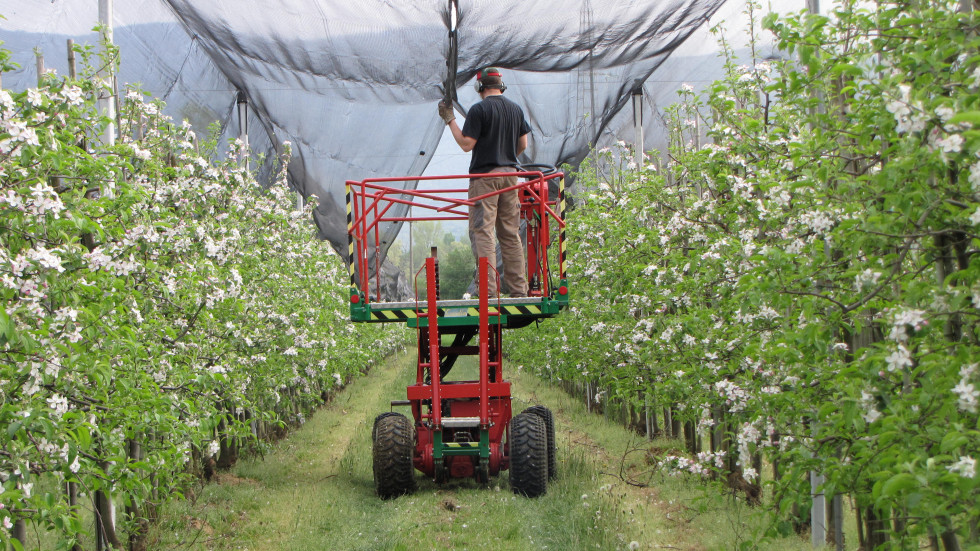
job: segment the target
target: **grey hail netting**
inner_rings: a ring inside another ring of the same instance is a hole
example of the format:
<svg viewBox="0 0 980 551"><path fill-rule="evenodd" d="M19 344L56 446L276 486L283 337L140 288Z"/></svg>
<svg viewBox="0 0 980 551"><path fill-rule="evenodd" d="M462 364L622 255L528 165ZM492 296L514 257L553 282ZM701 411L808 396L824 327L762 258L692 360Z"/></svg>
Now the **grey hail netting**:
<svg viewBox="0 0 980 551"><path fill-rule="evenodd" d="M248 100L248 132L253 152L274 156L285 141L292 142L291 184L303 194L321 199L315 217L321 236L346 255L345 180L423 174L445 131L435 105L443 97L450 47L450 3L446 0L280 0L128 0L114 3L114 40L121 50L120 86L134 82L168 103L168 115L189 120L200 134L215 119L222 124L223 138L239 136L238 93ZM532 128L525 162L577 165L593 147L634 136L630 91L641 85L646 107L645 144L662 149L664 132L656 113L677 98L676 92L685 82L699 87L721 75L722 62L710 27L727 19L727 42L738 50L746 43L744 3L720 0L462 0L458 4L458 51L456 80L460 111L479 100L468 83L478 69L491 64L503 68L508 97L523 106ZM0 0L0 38L22 68L3 77L3 86L19 90L35 85L33 49L45 52L47 66L66 74L65 38L95 44L98 0ZM399 228L393 224L383 230L383 240L390 245ZM803 8L803 3L782 1L781 10Z"/></svg>

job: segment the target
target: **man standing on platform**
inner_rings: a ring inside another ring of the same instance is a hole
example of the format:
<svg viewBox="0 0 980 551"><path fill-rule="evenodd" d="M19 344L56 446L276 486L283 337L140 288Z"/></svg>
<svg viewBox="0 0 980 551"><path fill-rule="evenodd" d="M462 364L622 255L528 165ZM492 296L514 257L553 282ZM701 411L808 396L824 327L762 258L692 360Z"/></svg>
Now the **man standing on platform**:
<svg viewBox="0 0 980 551"><path fill-rule="evenodd" d="M514 172L519 168L518 157L526 148L530 127L521 108L515 103L503 97L505 88L499 68L489 67L478 72L475 86L482 100L469 110L462 130L456 123L452 106L441 101L439 105L439 114L449 127L455 140L464 152L472 152L469 174L484 174ZM500 242L504 268L502 281L512 297L525 297L528 292L527 274L523 246L519 235L520 209L517 189L476 200L469 213L469 228L476 258L487 257L494 266L496 258L496 239ZM468 194L470 199L517 185L517 176L500 177L488 176L470 179ZM498 295L496 278L491 274L489 278L490 297Z"/></svg>

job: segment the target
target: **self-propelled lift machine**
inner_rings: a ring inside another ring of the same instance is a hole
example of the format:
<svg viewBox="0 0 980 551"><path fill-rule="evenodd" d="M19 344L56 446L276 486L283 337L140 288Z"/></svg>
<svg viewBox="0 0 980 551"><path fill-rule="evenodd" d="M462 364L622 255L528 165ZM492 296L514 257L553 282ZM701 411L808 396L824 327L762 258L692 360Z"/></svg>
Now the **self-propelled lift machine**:
<svg viewBox="0 0 980 551"><path fill-rule="evenodd" d="M439 266L435 251L415 275L415 301L389 302L382 296L379 265L384 224L430 220L466 220L468 207L485 196L467 199L467 189L422 189L434 180L465 179L480 175L397 178L377 178L347 182L347 206L350 264L350 320L371 323L406 323L417 330L418 357L415 383L407 387L407 399L392 401L392 406L410 406L412 419L394 410L377 415L372 432L374 480L379 497L392 498L416 489L415 468L438 483L454 478L474 478L482 484L508 468L513 492L532 497L546 493L548 480L556 475L554 424L552 413L542 405L532 406L512 418L510 384L504 377L502 366L502 332L554 316L568 306L569 293L566 272L564 174L551 167L535 165L510 173L497 173L492 176L518 176L517 190L520 200L522 221L526 223L526 255L530 290L528 297L502 298L488 296L488 277L500 278L494 262L478 258L478 295L471 299L440 299ZM479 356L479 380L456 381L445 378L458 356ZM393 187L416 180L416 190ZM413 217L419 210L426 215Z"/></svg>

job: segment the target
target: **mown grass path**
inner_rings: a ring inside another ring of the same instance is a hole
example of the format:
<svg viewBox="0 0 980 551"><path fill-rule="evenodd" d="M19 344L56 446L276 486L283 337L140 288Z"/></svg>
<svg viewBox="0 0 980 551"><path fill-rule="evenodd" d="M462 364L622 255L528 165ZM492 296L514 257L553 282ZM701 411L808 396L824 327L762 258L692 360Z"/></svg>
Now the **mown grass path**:
<svg viewBox="0 0 980 551"><path fill-rule="evenodd" d="M599 549L622 548L631 541L610 530L600 511L602 500L592 503L581 498L596 486L594 462L584 448L576 452L559 439L560 478L551 485L547 496L532 500L515 496L510 490L506 474L491 481L487 490L468 480L439 486L420 478L420 488L415 494L384 502L375 496L371 466L370 428L377 413L389 410L389 400L403 398L405 386L414 378L414 351L409 351L373 369L367 376L355 380L301 428L279 443L272 453L240 462L230 473L219 476L217 483L206 485L194 503L179 504L168 511L154 533L153 548L283 550L347 549ZM515 412L527 406L515 384Z"/></svg>
<svg viewBox="0 0 980 551"><path fill-rule="evenodd" d="M507 473L492 480L489 489L467 480L439 486L419 476L420 488L415 494L388 501L378 499L373 489L370 432L375 415L390 409L389 400L404 398L405 386L414 380L414 348L374 368L369 374L354 381L298 430L279 442L269 454L244 460L200 490L197 498L168 508L152 533L150 549L225 550L388 550L455 549L530 550L628 549L633 540L640 549L725 549L740 541L753 539L744 507L720 498L693 504L703 494L695 482L649 474L646 458L647 443L600 416L587 413L583 404L535 377L511 371L515 414L531 404L545 404L555 412L559 475L543 498L531 499L515 496L510 490ZM644 479L650 487L633 487L619 478L622 471ZM783 541L772 549L805 548L800 541Z"/></svg>

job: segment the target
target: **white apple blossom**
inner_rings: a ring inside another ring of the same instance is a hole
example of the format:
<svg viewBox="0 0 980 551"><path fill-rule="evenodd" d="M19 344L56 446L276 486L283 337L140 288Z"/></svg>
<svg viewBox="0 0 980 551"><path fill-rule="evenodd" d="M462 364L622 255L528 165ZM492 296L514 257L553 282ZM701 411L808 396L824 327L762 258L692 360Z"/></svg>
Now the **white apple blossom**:
<svg viewBox="0 0 980 551"><path fill-rule="evenodd" d="M55 218L59 218L61 213L65 210L65 205L63 204L59 195L51 186L45 183L38 183L30 188L31 192L31 200L26 204L29 211L33 214L41 215L47 213L52 213Z"/></svg>
<svg viewBox="0 0 980 551"><path fill-rule="evenodd" d="M36 247L28 251L28 258L35 261L43 267L52 270L59 272L64 272L65 270L62 264L62 259L55 254L57 251L48 250L41 245L37 245Z"/></svg>
<svg viewBox="0 0 980 551"><path fill-rule="evenodd" d="M22 210L24 205L23 198L19 194L12 190L6 190L5 193L0 194L0 203L6 203L11 209Z"/></svg>
<svg viewBox="0 0 980 551"><path fill-rule="evenodd" d="M898 344L896 349L886 357L887 370L891 372L897 371L913 365L911 354L907 348L903 344Z"/></svg>
<svg viewBox="0 0 980 551"><path fill-rule="evenodd" d="M862 291L874 287L878 282L882 274L882 273L869 268L855 276L855 290Z"/></svg>
<svg viewBox="0 0 980 551"><path fill-rule="evenodd" d="M949 472L957 474L965 478L976 478L976 460L969 456L960 456L959 460L955 463L946 467Z"/></svg>
<svg viewBox="0 0 980 551"><path fill-rule="evenodd" d="M870 424L881 418L883 416L876 406L876 400L874 396L866 391L862 391L861 399L859 403L864 409L862 416L865 421Z"/></svg>
<svg viewBox="0 0 980 551"><path fill-rule="evenodd" d="M958 134L950 134L940 138L937 133L936 135L932 135L930 141L933 147L939 149L943 154L960 152L964 143L964 140L962 136Z"/></svg>
<svg viewBox="0 0 980 551"><path fill-rule="evenodd" d="M68 400L60 395L56 393L47 399L47 402L58 418L68 411Z"/></svg>
<svg viewBox="0 0 980 551"><path fill-rule="evenodd" d="M148 150L142 149L135 144L131 144L132 151L135 157L142 160L150 160L152 157L152 153Z"/></svg>
<svg viewBox="0 0 980 551"><path fill-rule="evenodd" d="M37 133L34 128L28 126L26 121L11 120L4 121L3 130L10 135L8 141L14 143L21 142L27 145L40 145Z"/></svg>
<svg viewBox="0 0 980 551"><path fill-rule="evenodd" d="M908 340L907 328L911 327L915 330L919 330L923 327L928 324L928 320L924 318L925 312L921 310L908 308L899 308L891 313L892 319L892 327L889 334L889 338L897 342L904 342Z"/></svg>
<svg viewBox="0 0 980 551"><path fill-rule="evenodd" d="M935 112L939 119L944 123L948 122L955 114L955 110L948 106L941 106L936 108Z"/></svg>
<svg viewBox="0 0 980 551"><path fill-rule="evenodd" d="M12 97L8 91L0 89L0 119L6 118L6 113L16 110L16 105Z"/></svg>
<svg viewBox="0 0 980 551"><path fill-rule="evenodd" d="M27 102L31 105L37 107L42 105L44 101L45 97L43 93L39 89L35 88L29 88L27 91Z"/></svg>
<svg viewBox="0 0 980 551"><path fill-rule="evenodd" d="M71 85L62 89L60 95L71 105L80 105L84 100L83 92L81 88Z"/></svg>
<svg viewBox="0 0 980 551"><path fill-rule="evenodd" d="M980 193L980 162L971 165L968 180L971 185L971 190L975 193Z"/></svg>
<svg viewBox="0 0 980 551"><path fill-rule="evenodd" d="M888 102L885 107L888 112L893 114L897 119L908 116L911 112L909 105L911 89L908 85L899 85L899 90L900 94L898 98L895 98Z"/></svg>
<svg viewBox="0 0 980 551"><path fill-rule="evenodd" d="M959 409L971 413L977 413L980 402L980 392L975 387L973 383L969 383L962 379L952 390L957 396Z"/></svg>

